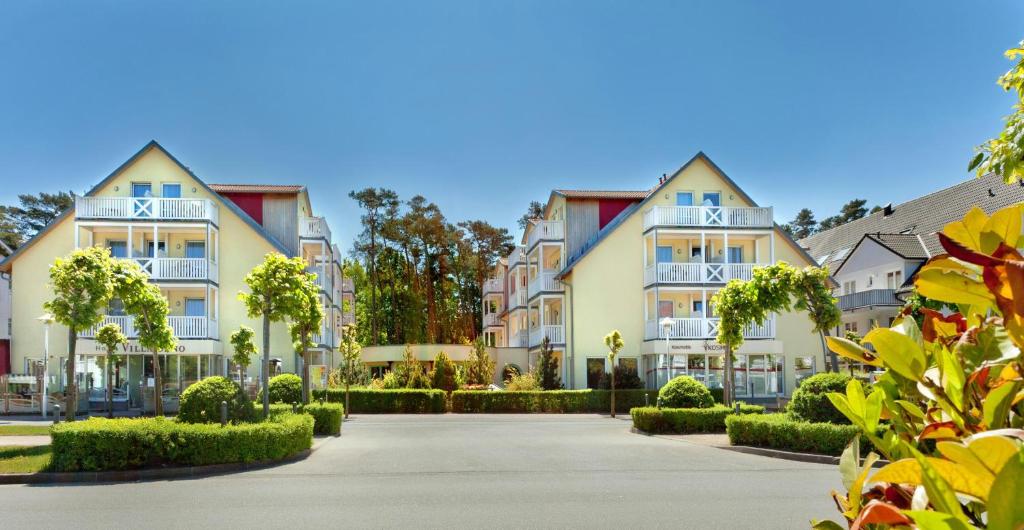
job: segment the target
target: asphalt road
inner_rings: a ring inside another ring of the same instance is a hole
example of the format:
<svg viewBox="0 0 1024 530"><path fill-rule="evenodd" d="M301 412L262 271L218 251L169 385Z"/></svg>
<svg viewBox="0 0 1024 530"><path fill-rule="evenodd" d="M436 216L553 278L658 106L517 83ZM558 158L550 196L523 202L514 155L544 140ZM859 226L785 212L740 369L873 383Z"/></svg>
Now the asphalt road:
<svg viewBox="0 0 1024 530"><path fill-rule="evenodd" d="M585 415L448 415L438 416L361 416L344 423L342 438L328 439L306 460L270 469L198 479L120 484L55 486L0 486L0 527L7 528L284 528L342 527L347 528L417 527L530 528L554 527L621 528L724 528L791 529L808 528L810 518L837 517L828 491L841 486L835 466L794 462L743 454L681 441L631 434L628 421Z"/></svg>

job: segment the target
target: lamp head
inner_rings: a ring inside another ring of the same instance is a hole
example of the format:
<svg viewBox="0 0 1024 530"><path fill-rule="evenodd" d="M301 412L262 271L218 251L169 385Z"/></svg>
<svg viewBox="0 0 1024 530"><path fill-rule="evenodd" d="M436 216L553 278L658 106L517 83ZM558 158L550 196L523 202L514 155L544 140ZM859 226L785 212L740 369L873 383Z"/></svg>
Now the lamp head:
<svg viewBox="0 0 1024 530"><path fill-rule="evenodd" d="M669 317L665 317L660 321L660 325L667 330L667 329L671 328L674 322L675 321L671 318Z"/></svg>
<svg viewBox="0 0 1024 530"><path fill-rule="evenodd" d="M35 319L45 325L51 324L55 322L53 315L49 313L45 313Z"/></svg>

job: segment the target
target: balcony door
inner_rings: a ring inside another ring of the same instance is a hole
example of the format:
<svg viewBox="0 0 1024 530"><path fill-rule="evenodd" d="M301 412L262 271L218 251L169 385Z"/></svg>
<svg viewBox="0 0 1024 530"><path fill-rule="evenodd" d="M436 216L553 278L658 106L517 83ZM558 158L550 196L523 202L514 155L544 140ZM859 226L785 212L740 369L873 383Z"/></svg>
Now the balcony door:
<svg viewBox="0 0 1024 530"><path fill-rule="evenodd" d="M206 257L205 248L205 241L187 241L185 249L185 257L190 258L201 259Z"/></svg>
<svg viewBox="0 0 1024 530"><path fill-rule="evenodd" d="M118 241L108 240L107 245L110 251L111 256L115 258L127 258L127 241Z"/></svg>
<svg viewBox="0 0 1024 530"><path fill-rule="evenodd" d="M154 213L151 201L142 201L137 199L152 197L152 183L135 182L131 184L131 191L132 197L136 199L133 203L133 214L137 217L153 217Z"/></svg>
<svg viewBox="0 0 1024 530"><path fill-rule="evenodd" d="M671 263L673 255L673 248L670 246L658 246L656 250L656 263Z"/></svg>
<svg viewBox="0 0 1024 530"><path fill-rule="evenodd" d="M206 316L205 304L205 300L201 299L189 298L185 300L185 316L192 317L202 317Z"/></svg>

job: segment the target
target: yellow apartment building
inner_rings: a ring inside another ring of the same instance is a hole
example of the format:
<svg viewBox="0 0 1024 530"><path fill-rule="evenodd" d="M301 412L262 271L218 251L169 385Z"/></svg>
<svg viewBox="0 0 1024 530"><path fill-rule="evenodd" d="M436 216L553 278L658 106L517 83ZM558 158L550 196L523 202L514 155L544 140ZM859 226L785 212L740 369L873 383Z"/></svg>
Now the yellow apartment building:
<svg viewBox="0 0 1024 530"><path fill-rule="evenodd" d="M174 351L161 355L165 410L173 411L182 390L203 377L221 374L237 378L237 370L231 365L229 335L242 324L255 328L260 345L261 321L248 318L237 293L247 290L243 277L270 252L302 257L317 277L325 313L324 327L314 338L317 345L312 361L314 367L333 366L339 328L353 319L351 279L342 276L337 247L332 244L331 231L324 218L315 216L306 187L295 185L208 184L153 140L82 196L76 198L74 206L0 264L0 272L11 274L11 356L12 380L26 383L25 394L39 391L31 384L45 374L48 393L61 392L65 385L64 365L68 354L68 329L54 323L49 331L49 358L44 358L45 327L36 319L44 313L43 302L53 297L48 285L48 268L55 259L85 246L106 246L114 257L138 262L171 303L169 322L179 342ZM117 408L152 410L153 368L150 353L142 351L135 340L133 323L114 299L103 322L117 322L132 341L125 349L125 361L115 368L113 378ZM106 385L101 357L102 349L93 339L93 329L79 335L75 376L80 389L80 410L101 407ZM271 324L271 373L299 372L301 359L294 353L286 323ZM245 381L250 390L256 387L260 362L254 358Z"/></svg>
<svg viewBox="0 0 1024 530"><path fill-rule="evenodd" d="M563 384L568 388L593 388L608 367L603 337L614 328L621 331L626 344L617 361L621 366L635 370L649 388L658 388L676 375L689 374L712 388L723 386L723 349L715 340L718 322L711 298L730 278L750 279L754 267L783 260L797 266L816 265L809 255L774 223L772 208L760 206L703 153L699 153L672 175L662 177L653 189L629 191L553 190L542 216L526 228L521 245L501 261L484 285L483 329L488 343L503 348L528 348L532 366L546 337L560 361ZM745 344L736 351L736 396L748 400L767 400L790 395L798 382L824 365L824 345L805 314L775 314L766 324L747 328Z"/></svg>

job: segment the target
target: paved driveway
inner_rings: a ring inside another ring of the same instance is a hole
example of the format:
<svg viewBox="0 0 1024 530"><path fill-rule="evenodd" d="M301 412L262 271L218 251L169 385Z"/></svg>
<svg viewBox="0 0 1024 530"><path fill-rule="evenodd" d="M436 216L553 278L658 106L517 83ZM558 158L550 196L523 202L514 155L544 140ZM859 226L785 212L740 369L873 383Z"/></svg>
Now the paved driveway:
<svg viewBox="0 0 1024 530"><path fill-rule="evenodd" d="M642 527L795 529L808 527L808 519L835 516L829 490L841 487L835 466L799 463L737 453L697 444L631 434L628 421L585 415L448 415L440 416L361 416L345 423L343 437L328 440L307 460L275 468L201 479L108 485L54 486L0 486L3 526L9 528L48 527L114 528L141 527L271 527L295 529L332 526L352 528L407 527L537 528L542 527L634 528Z"/></svg>

